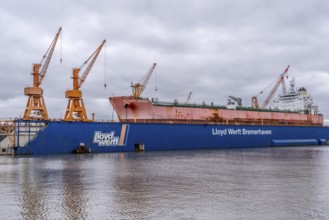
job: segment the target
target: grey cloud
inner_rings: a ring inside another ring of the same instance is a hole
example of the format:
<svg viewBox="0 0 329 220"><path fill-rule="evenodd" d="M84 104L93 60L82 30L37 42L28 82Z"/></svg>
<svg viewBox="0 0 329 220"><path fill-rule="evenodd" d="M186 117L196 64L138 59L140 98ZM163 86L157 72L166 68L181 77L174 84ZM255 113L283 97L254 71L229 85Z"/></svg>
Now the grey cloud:
<svg viewBox="0 0 329 220"><path fill-rule="evenodd" d="M132 0L124 1L37 1L24 2L15 0L2 3L0 18L0 26L3 31L0 34L0 58L1 72L0 101L5 104L0 105L0 117L18 116L23 113L27 98L23 93L24 87L32 84L31 69L33 63L39 61L51 42L59 26L63 27L62 41L57 46L45 79L42 84L49 113L53 118L64 114L67 102L64 91L72 86L71 76L73 67L79 67L97 47L103 39L107 39L106 54L104 49L82 88L88 114L95 112L97 118L109 118L113 110L106 99L112 94L119 95L127 95L131 93L130 86L131 81L138 81L147 71L154 61L159 64L144 94L147 98L157 96L161 99L186 101L189 91L193 92L191 102L214 102L218 104L226 104L227 95L233 95L242 98L245 105L250 105L251 96L256 95L270 83L277 78L287 65L292 65L289 74L296 77L296 85L305 86L313 95L325 116L329 118L329 110L326 95L329 91L327 86L328 74L328 44L329 3L320 0L310 1L303 0L273 1L252 0L240 1L231 0L217 1L213 0L173 1ZM59 63L61 49L64 63ZM153 91L156 85L159 92ZM262 101L266 97L259 97ZM108 85L105 90L104 83Z"/></svg>

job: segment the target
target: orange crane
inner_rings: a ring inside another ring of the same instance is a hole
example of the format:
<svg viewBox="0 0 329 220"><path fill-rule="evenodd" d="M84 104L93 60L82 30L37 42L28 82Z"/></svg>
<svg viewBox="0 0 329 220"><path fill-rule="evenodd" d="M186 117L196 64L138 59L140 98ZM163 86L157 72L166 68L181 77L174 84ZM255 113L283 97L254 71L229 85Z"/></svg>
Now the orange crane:
<svg viewBox="0 0 329 220"><path fill-rule="evenodd" d="M262 105L262 108L266 108L268 105L273 96L277 90L280 84L282 85L282 89L284 96L287 92L286 91L286 86L284 80L288 71L290 66L288 65L286 69L285 69L283 73L281 73L270 93L269 93L267 97ZM257 96L253 96L252 99L252 107L257 108L259 107L258 103ZM264 90L260 92L261 95L264 91Z"/></svg>
<svg viewBox="0 0 329 220"><path fill-rule="evenodd" d="M64 119L66 121L89 121L87 115L82 97L82 93L80 90L81 87L85 81L98 56L102 48L106 41L105 39L102 43L95 51L83 64L80 68L74 68L73 71L73 77L72 75L73 83L73 89L71 90L67 90L65 93L65 97L69 99L68 102ZM83 74L79 78L79 73L82 67L87 64L90 61L89 65L86 68Z"/></svg>
<svg viewBox="0 0 329 220"><path fill-rule="evenodd" d="M33 87L24 87L24 93L28 98L23 118L25 120L39 119L46 120L48 119L48 115L45 103L43 96L43 90L40 86L46 74L51 58L62 28L59 29L53 41L43 57L40 63L33 64Z"/></svg>
<svg viewBox="0 0 329 220"><path fill-rule="evenodd" d="M155 62L147 73L139 82L139 83L134 84L132 83L131 85L132 89L132 93L133 97L138 98L139 98L146 87L147 84L157 64Z"/></svg>

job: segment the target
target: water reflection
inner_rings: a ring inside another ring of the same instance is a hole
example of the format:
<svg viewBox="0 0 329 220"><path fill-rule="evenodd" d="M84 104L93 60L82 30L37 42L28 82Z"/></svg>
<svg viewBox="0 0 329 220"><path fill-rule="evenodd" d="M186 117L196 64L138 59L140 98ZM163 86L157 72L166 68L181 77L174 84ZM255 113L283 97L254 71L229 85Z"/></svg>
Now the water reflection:
<svg viewBox="0 0 329 220"><path fill-rule="evenodd" d="M113 201L116 210L112 210L112 213L117 213L117 217L121 216L121 218L128 219L147 219L149 214L148 211L149 203L152 199L152 195L154 194L153 188L150 184L150 180L148 175L152 175L149 171L153 168L151 164L147 164L141 155L142 153L131 155L122 154L118 156L118 173L114 176L115 180L114 184Z"/></svg>
<svg viewBox="0 0 329 220"><path fill-rule="evenodd" d="M73 159L63 161L62 184L62 195L63 201L61 205L63 213L66 219L86 219L88 215L86 209L87 202L86 193L86 187L84 183L84 176L83 169L84 157L78 154L78 157Z"/></svg>
<svg viewBox="0 0 329 220"><path fill-rule="evenodd" d="M87 201L85 194L86 190L84 185L82 164L84 163L84 159L77 157L65 157L61 158L44 157L32 158L18 158L18 166L20 167L17 178L19 185L19 191L22 209L21 216L24 219L46 219L52 216L58 216L62 218L73 219L86 219L87 215L85 208Z"/></svg>
<svg viewBox="0 0 329 220"><path fill-rule="evenodd" d="M161 152L106 154L92 155L71 155L51 157L24 157L20 158L0 157L0 191L2 195L0 202L0 211L3 219L220 219L295 219L324 218L329 215L329 147L296 147L292 148L274 148L258 149L176 152Z"/></svg>
<svg viewBox="0 0 329 220"><path fill-rule="evenodd" d="M19 194L21 195L22 217L25 219L45 219L49 211L49 207L47 203L47 195L44 191L48 189L39 180L43 178L43 173L36 172L36 168L43 165L42 160L39 164L36 160L30 159L26 159L23 164L20 164L22 169L19 171L17 179L20 187L19 190ZM18 160L21 162L23 160Z"/></svg>

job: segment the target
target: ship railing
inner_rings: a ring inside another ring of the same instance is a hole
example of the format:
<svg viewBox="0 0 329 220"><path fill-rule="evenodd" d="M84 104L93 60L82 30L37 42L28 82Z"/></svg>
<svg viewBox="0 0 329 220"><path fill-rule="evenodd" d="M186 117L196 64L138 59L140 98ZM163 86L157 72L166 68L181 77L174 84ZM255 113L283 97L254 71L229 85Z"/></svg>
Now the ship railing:
<svg viewBox="0 0 329 220"><path fill-rule="evenodd" d="M153 99L152 100L152 104L156 106L161 106L178 107L183 107L200 108L207 108L222 109L226 109L226 106L224 105L214 105L214 103L212 102L209 104L208 104L204 102L202 104L190 103L181 103L176 100L173 102L164 101L160 101Z"/></svg>
<svg viewBox="0 0 329 220"><path fill-rule="evenodd" d="M219 109L228 109L226 105L214 105L212 101L210 104L208 104L204 102L202 104L190 103L180 103L176 101L173 102L161 101L156 100L152 99L152 104L155 106L175 107L181 107L200 108ZM238 106L234 109L229 109L230 110L243 110L247 111L266 112L276 112L291 113L300 114L300 112L298 111L282 110L274 108L256 108L245 106Z"/></svg>
<svg viewBox="0 0 329 220"><path fill-rule="evenodd" d="M245 119L241 119L219 120L185 120L187 119L174 120L162 119L164 120L157 119L137 120L130 119L126 120L121 120L122 123L139 123L160 124L188 124L219 125L248 125L279 126L285 125L294 126L312 126L319 127L317 126L322 126L324 125L320 123L304 122L294 120L286 121L288 120L283 121L277 120L267 120L261 119L255 120Z"/></svg>
<svg viewBox="0 0 329 220"><path fill-rule="evenodd" d="M39 122L37 123L42 122L47 123L48 121L55 122L60 122L65 120L61 118L50 118L46 120L34 119L36 120L31 120L29 121ZM103 119L99 118L101 119L88 120L88 122L115 122L115 120L113 119ZM27 122L28 120L21 119L17 119L20 120L22 122ZM15 121L15 119L12 120ZM78 120L77 121L78 123Z"/></svg>
<svg viewBox="0 0 329 220"><path fill-rule="evenodd" d="M47 120L28 120L16 119L15 121L14 140L13 146L16 147L23 147L27 145L30 142L43 130L44 130L47 125Z"/></svg>

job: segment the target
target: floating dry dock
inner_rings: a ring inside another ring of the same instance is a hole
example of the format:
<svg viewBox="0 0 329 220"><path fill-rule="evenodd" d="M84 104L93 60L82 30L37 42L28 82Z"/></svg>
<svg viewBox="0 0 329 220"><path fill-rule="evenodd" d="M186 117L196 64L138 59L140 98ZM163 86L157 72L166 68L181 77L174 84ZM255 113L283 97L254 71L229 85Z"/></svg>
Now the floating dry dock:
<svg viewBox="0 0 329 220"><path fill-rule="evenodd" d="M329 128L321 126L304 126L242 125L234 125L203 123L188 124L178 123L136 123L130 122L126 123L120 122L76 122L54 121L33 121L15 120L8 133L2 133L0 145L3 152L18 155L41 155L79 153L98 153L121 152L148 151L179 150L215 149L228 148L267 147L289 146L300 145L324 145L328 143L329 137Z"/></svg>
<svg viewBox="0 0 329 220"><path fill-rule="evenodd" d="M273 100L277 109L251 108L242 107L238 102L232 107L231 102L226 106L182 104L175 102L171 104L147 99L142 97L126 96L110 97L110 101L119 118L119 122L96 122L88 120L77 121L59 120L26 120L18 119L1 122L0 147L2 154L28 155L39 155L81 153L98 153L121 152L179 150L219 149L224 148L269 147L308 145L327 145L329 141L329 128L323 125L323 115L319 113L306 89L295 90L293 82L288 94L282 95L277 99Z"/></svg>

